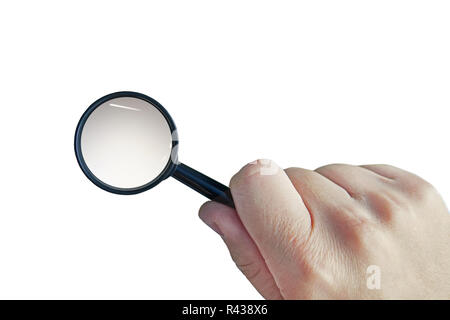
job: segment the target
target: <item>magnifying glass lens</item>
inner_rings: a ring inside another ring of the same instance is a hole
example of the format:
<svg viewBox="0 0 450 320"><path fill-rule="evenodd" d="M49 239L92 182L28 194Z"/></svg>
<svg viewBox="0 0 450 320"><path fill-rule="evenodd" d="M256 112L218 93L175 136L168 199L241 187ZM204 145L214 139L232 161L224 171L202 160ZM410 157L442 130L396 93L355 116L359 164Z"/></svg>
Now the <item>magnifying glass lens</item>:
<svg viewBox="0 0 450 320"><path fill-rule="evenodd" d="M178 142L175 125L168 112L155 100L138 92L123 91L109 94L99 99L90 105L79 121L75 133L75 154L80 167L88 179L103 190L118 194L136 194L152 188L170 176L205 196L211 200L219 202L234 208L231 192L227 186L178 161L177 153L178 147Z"/></svg>
<svg viewBox="0 0 450 320"><path fill-rule="evenodd" d="M172 144L172 134L167 121L164 116L157 108L147 101L132 97L119 97L107 101L97 107L89 116L84 125L81 137L81 153L87 166L94 176L104 183L117 188L138 188L156 179L164 170L171 156Z"/></svg>

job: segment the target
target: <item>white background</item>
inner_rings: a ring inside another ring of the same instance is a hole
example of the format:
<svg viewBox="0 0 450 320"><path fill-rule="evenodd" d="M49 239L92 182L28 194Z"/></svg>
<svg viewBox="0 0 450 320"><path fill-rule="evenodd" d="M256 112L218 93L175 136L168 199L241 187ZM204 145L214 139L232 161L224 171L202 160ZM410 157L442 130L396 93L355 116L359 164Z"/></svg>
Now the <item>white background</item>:
<svg viewBox="0 0 450 320"><path fill-rule="evenodd" d="M0 5L0 137L1 141L0 260L0 298L224 298L261 298L234 266L221 239L198 219L197 210L205 198L171 178L154 189L135 196L119 196L100 190L85 178L76 162L73 150L74 130L81 114L93 101L107 93L122 90L140 91L153 97L169 110L177 124L180 137L180 160L224 183L244 164L257 158L271 158L284 167L299 166L311 169L329 163L390 163L417 173L434 184L448 202L450 186L449 171L450 155L448 150L450 93L450 5L445 1L108 1L3 1Z"/></svg>

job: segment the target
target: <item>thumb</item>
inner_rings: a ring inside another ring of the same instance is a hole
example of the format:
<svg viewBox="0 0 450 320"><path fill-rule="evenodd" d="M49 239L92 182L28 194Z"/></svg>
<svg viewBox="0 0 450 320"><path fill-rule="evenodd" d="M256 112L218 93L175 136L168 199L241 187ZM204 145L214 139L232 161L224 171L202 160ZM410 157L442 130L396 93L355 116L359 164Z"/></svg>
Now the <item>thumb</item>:
<svg viewBox="0 0 450 320"><path fill-rule="evenodd" d="M269 299L282 299L280 292L265 262L258 249L240 220L235 210L219 203L213 202L207 202L200 208L199 215L202 220L222 237L229 250L233 260L241 271L264 298Z"/></svg>

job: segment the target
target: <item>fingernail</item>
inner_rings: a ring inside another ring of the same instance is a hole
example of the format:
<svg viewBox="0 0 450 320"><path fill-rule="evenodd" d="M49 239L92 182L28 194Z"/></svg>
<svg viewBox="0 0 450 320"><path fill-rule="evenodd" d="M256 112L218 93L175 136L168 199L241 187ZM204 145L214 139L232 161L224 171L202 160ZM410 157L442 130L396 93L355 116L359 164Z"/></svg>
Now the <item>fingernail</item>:
<svg viewBox="0 0 450 320"><path fill-rule="evenodd" d="M256 174L264 176L265 175L275 175L279 172L280 168L275 162L269 159L261 159L251 162L248 164L249 168L246 172L248 176L251 176Z"/></svg>

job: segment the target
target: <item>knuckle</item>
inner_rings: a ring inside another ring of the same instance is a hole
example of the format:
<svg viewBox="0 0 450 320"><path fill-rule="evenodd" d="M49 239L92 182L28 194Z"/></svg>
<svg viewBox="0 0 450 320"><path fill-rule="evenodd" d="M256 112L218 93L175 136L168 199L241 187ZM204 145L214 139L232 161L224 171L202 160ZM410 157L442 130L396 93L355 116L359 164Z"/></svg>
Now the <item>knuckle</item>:
<svg viewBox="0 0 450 320"><path fill-rule="evenodd" d="M426 181L422 179L419 179L421 180L417 183L416 184L416 190L415 190L418 195L424 198L429 198L427 197L433 196L437 194L437 190L435 189L433 185Z"/></svg>
<svg viewBox="0 0 450 320"><path fill-rule="evenodd" d="M394 171L400 171L400 169L392 165L390 165L385 163L381 163L379 164L365 165L368 167L384 169L388 169Z"/></svg>
<svg viewBox="0 0 450 320"><path fill-rule="evenodd" d="M309 184L314 177L314 175L318 175L317 174L310 170L305 169L301 168L292 167L285 169L285 171L288 177L292 180L297 180L302 182L302 184Z"/></svg>
<svg viewBox="0 0 450 320"><path fill-rule="evenodd" d="M314 170L315 171L319 173L336 172L340 171L344 169L348 169L353 168L353 166L348 164L338 163L332 163L334 164L330 164L323 166L322 166Z"/></svg>
<svg viewBox="0 0 450 320"><path fill-rule="evenodd" d="M400 197L392 192L386 191L388 192L374 192L368 193L365 197L366 202L371 209L375 215L380 221L388 224L392 222L395 216L397 216L402 207L406 205L405 201Z"/></svg>
<svg viewBox="0 0 450 320"><path fill-rule="evenodd" d="M424 205L426 206L435 204L437 202L442 201L441 195L439 193L435 187L431 184L423 180L418 189L416 193L416 197L420 204Z"/></svg>
<svg viewBox="0 0 450 320"><path fill-rule="evenodd" d="M407 195L410 199L419 203L425 203L429 201L436 201L440 196L438 192L432 184L421 178L417 176L412 175L410 179L404 184L402 186L405 191Z"/></svg>
<svg viewBox="0 0 450 320"><path fill-rule="evenodd" d="M289 167L284 170L288 176L295 175L293 176L297 175L298 171L299 173L301 169L296 167Z"/></svg>
<svg viewBox="0 0 450 320"><path fill-rule="evenodd" d="M371 218L366 209L361 206L350 205L335 209L338 211L333 214L337 217L334 228L337 228L337 234L341 236L343 241L351 248L356 251L361 252L370 245L371 238L376 228L375 221Z"/></svg>

